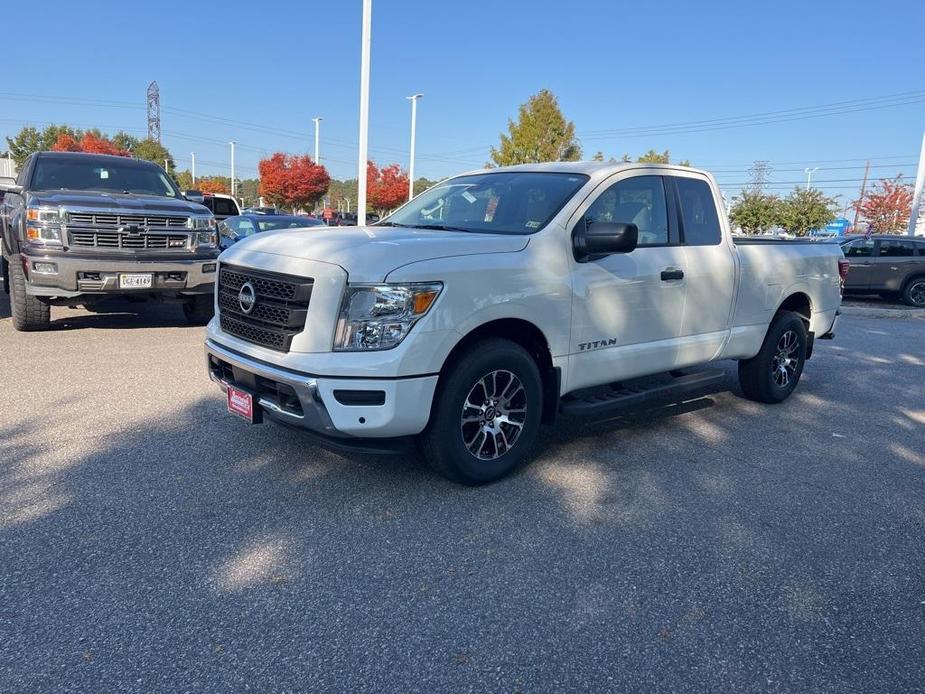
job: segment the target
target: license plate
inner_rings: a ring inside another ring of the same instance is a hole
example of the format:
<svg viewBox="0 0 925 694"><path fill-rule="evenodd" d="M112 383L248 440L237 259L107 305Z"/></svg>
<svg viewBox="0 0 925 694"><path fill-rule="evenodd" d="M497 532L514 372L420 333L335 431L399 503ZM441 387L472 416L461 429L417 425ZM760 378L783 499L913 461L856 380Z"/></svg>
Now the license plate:
<svg viewBox="0 0 925 694"><path fill-rule="evenodd" d="M132 289L141 288L151 288L152 286L153 275L149 273L139 274L132 274L124 273L119 275L119 284L120 288Z"/></svg>
<svg viewBox="0 0 925 694"><path fill-rule="evenodd" d="M253 395L248 392L232 386L228 386L226 393L227 397L227 408L229 412L243 418L251 423L255 423L255 406Z"/></svg>

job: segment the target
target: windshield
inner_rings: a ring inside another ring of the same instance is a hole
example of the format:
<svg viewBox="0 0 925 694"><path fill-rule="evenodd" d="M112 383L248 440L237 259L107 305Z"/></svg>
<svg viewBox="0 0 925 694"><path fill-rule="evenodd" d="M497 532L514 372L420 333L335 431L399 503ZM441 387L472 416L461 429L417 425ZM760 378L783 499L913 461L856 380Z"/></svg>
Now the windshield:
<svg viewBox="0 0 925 694"><path fill-rule="evenodd" d="M504 234L530 234L542 229L589 178L582 174L550 172L502 172L461 176L445 181L415 198L379 224L386 225Z"/></svg>
<svg viewBox="0 0 925 694"><path fill-rule="evenodd" d="M266 231L290 228L298 228L318 225L320 222L303 217L294 216L288 217L281 217L262 219L257 219L257 223L260 231Z"/></svg>
<svg viewBox="0 0 925 694"><path fill-rule="evenodd" d="M166 175L156 166L128 159L124 163L118 162L112 163L89 159L85 160L73 159L39 158L35 165L32 181L32 188L36 190L77 190L140 194L174 198L179 197L179 192Z"/></svg>

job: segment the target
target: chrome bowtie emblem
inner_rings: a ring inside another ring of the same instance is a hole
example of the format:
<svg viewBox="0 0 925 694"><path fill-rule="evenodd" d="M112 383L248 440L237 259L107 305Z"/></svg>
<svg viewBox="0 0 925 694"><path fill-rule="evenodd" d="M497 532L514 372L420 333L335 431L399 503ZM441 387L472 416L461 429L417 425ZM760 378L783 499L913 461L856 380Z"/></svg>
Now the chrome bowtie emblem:
<svg viewBox="0 0 925 694"><path fill-rule="evenodd" d="M256 292L254 286L249 282L245 282L241 287L238 294L238 301L241 311L246 314L250 314L254 309L256 302Z"/></svg>

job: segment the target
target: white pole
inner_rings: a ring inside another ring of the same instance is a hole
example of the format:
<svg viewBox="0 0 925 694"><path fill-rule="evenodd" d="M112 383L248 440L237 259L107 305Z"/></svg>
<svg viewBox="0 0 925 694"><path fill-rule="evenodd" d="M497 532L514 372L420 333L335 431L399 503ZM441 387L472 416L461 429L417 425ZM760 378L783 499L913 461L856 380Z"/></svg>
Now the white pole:
<svg viewBox="0 0 925 694"><path fill-rule="evenodd" d="M196 181L195 162L195 153L191 151L191 174L192 182L194 185Z"/></svg>
<svg viewBox="0 0 925 694"><path fill-rule="evenodd" d="M819 167L815 167L811 169L806 167L804 170L807 175L807 180L806 189L809 190L811 186L811 179L814 172L818 170Z"/></svg>
<svg viewBox="0 0 925 694"><path fill-rule="evenodd" d="M314 160L315 164L320 164L319 143L319 137L320 121L324 119L321 117L317 117L312 119L314 123L315 127L314 136Z"/></svg>
<svg viewBox="0 0 925 694"><path fill-rule="evenodd" d="M357 209L358 225L362 226L366 224L367 189L368 129L369 94L369 80L371 37L371 26L372 0L363 0L361 54L360 105L358 169L358 205Z"/></svg>
<svg viewBox="0 0 925 694"><path fill-rule="evenodd" d="M165 157L164 164L165 171L169 173L168 159L166 158Z"/></svg>
<svg viewBox="0 0 925 694"><path fill-rule="evenodd" d="M408 200L410 201L414 196L413 187L414 189L414 167L415 153L416 131L416 111L417 101L424 95L420 93L405 97L411 101L412 108L411 115L411 135L409 159L409 185Z"/></svg>
<svg viewBox="0 0 925 694"><path fill-rule="evenodd" d="M236 194L235 171L235 141L229 141L231 156L230 154L231 173L231 194L234 198Z"/></svg>
<svg viewBox="0 0 925 694"><path fill-rule="evenodd" d="M920 152L920 158L918 164L916 180L914 191L912 208L907 233L911 236L915 235L918 220L922 210L923 186L925 186L925 134L923 134L922 146Z"/></svg>

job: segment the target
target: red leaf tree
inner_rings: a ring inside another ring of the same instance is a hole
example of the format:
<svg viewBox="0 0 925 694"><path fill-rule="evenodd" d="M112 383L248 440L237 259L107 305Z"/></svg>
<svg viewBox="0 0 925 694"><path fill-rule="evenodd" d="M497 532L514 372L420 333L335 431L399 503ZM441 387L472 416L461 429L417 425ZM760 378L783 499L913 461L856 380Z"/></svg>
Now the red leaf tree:
<svg viewBox="0 0 925 694"><path fill-rule="evenodd" d="M324 166L315 163L309 156L288 155L277 152L270 157L259 162L259 171L260 175L259 194L266 198L271 204L290 207L310 207L323 197L330 184L330 177Z"/></svg>
<svg viewBox="0 0 925 694"><path fill-rule="evenodd" d="M74 136L67 133L60 134L52 147L52 151L61 151L82 152L123 156L130 156L129 152L116 146L108 138L85 131L78 141Z"/></svg>
<svg viewBox="0 0 925 694"><path fill-rule="evenodd" d="M367 194L370 204L381 213L399 206L408 199L409 183L408 175L402 172L398 164L393 164L379 170L374 162L368 160L367 169Z"/></svg>
<svg viewBox="0 0 925 694"><path fill-rule="evenodd" d="M194 187L202 193L211 193L228 194L228 187L222 181L213 179L198 179Z"/></svg>
<svg viewBox="0 0 925 694"><path fill-rule="evenodd" d="M898 175L894 180L882 179L875 187L873 191L865 195L863 199L854 202L853 205L870 224L874 231L881 233L888 233L894 231L904 231L908 223L911 213L913 194L911 185L902 183L902 176Z"/></svg>

